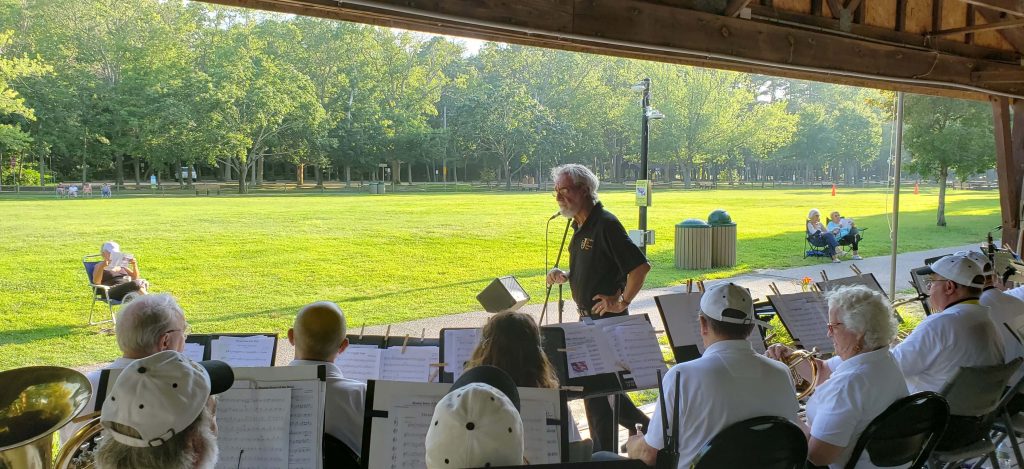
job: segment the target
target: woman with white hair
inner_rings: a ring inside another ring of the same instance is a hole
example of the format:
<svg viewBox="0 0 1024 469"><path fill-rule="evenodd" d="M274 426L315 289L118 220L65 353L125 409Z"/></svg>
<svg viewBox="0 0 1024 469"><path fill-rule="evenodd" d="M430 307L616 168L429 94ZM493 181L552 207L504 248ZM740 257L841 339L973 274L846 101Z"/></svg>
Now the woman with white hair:
<svg viewBox="0 0 1024 469"><path fill-rule="evenodd" d="M889 345L896 336L897 326L888 302L883 295L864 286L849 286L828 293L828 335L834 340L835 356L826 361L816 359L819 371L817 388L807 403L805 432L808 436L808 461L815 465L841 468L845 466L860 435L873 419L882 413L894 402L909 394L904 376L889 349ZM792 348L775 343L766 351L769 357L783 361L793 352ZM874 468L865 451L855 465L859 468ZM805 379L810 379L810 365L802 364L796 368Z"/></svg>
<svg viewBox="0 0 1024 469"><path fill-rule="evenodd" d="M127 295L130 301L134 296L147 294L148 282L141 278L138 264L134 256L121 252L119 244L113 241L106 241L101 247L101 253L103 260L96 264L93 270L92 284L112 287L107 294L111 300L123 301Z"/></svg>
<svg viewBox="0 0 1024 469"><path fill-rule="evenodd" d="M821 222L821 214L819 210L815 208L810 210L806 222L806 233L808 240L812 245L825 248L825 253L831 257L833 263L839 263L840 261L837 255L837 250L838 242L835 236Z"/></svg>

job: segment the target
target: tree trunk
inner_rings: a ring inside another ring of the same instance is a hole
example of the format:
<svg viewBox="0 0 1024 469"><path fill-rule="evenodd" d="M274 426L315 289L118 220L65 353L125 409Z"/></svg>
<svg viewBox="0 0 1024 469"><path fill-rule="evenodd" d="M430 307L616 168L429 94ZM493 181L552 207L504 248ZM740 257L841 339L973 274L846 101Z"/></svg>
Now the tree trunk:
<svg viewBox="0 0 1024 469"><path fill-rule="evenodd" d="M137 156L133 156L134 176L136 189L138 189L141 183L141 169L140 158Z"/></svg>
<svg viewBox="0 0 1024 469"><path fill-rule="evenodd" d="M345 170L345 184L346 188L351 186L351 168L349 164L345 164L344 166Z"/></svg>
<svg viewBox="0 0 1024 469"><path fill-rule="evenodd" d="M119 152L116 157L116 168L115 183L117 187L123 186L124 182L124 155Z"/></svg>
<svg viewBox="0 0 1024 469"><path fill-rule="evenodd" d="M945 199L947 185L948 167L943 166L940 170L939 179L940 188L939 189L939 194L937 214L937 226L945 227L947 225L944 217Z"/></svg>
<svg viewBox="0 0 1024 469"><path fill-rule="evenodd" d="M412 169L413 165L411 161L410 163L406 165L407 169L407 182L411 185L413 181L412 173Z"/></svg>
<svg viewBox="0 0 1024 469"><path fill-rule="evenodd" d="M401 181L401 162L396 160L392 162L392 173L391 171L392 178L392 182L391 180L393 186L397 186Z"/></svg>
<svg viewBox="0 0 1024 469"><path fill-rule="evenodd" d="M314 167L315 177L316 183L316 187L320 188L324 187L322 170L320 164L315 164Z"/></svg>
<svg viewBox="0 0 1024 469"><path fill-rule="evenodd" d="M246 178L247 172L243 162L240 159L238 162L238 194L247 194Z"/></svg>
<svg viewBox="0 0 1024 469"><path fill-rule="evenodd" d="M41 151L39 154L39 164L38 164L40 179L39 185L45 187L45 160Z"/></svg>
<svg viewBox="0 0 1024 469"><path fill-rule="evenodd" d="M296 169L296 174L297 186L302 187L304 184L304 177L305 165L302 163L298 163Z"/></svg>
<svg viewBox="0 0 1024 469"><path fill-rule="evenodd" d="M265 173L265 157L261 156L259 160L257 165L256 180L256 187L262 187L264 181Z"/></svg>
<svg viewBox="0 0 1024 469"><path fill-rule="evenodd" d="M511 183L512 175L510 169L510 159L506 159L504 167L506 183L506 191L511 191ZM596 157L595 160L596 162Z"/></svg>
<svg viewBox="0 0 1024 469"><path fill-rule="evenodd" d="M684 188L687 189L691 188L692 181L691 178L691 166L689 162L684 162L680 165L683 176Z"/></svg>

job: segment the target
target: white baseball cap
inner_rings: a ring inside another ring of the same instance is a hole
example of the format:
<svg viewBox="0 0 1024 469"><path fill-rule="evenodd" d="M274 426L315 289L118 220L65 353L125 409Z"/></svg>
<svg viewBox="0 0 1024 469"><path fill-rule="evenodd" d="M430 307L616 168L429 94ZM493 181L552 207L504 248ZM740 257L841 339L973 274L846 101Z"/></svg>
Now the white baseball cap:
<svg viewBox="0 0 1024 469"><path fill-rule="evenodd" d="M935 274L949 280L961 285L978 288L983 288L985 284L983 267L966 256L960 255L949 255L943 257L929 266L918 270L918 275L922 275Z"/></svg>
<svg viewBox="0 0 1024 469"><path fill-rule="evenodd" d="M120 248L119 244L113 241L106 241L101 247L101 252L120 252Z"/></svg>
<svg viewBox="0 0 1024 469"><path fill-rule="evenodd" d="M104 402L101 411L101 423L114 439L123 444L134 447L159 446L187 428L197 419L205 406L210 395L225 391L233 385L234 377L231 367L223 362L214 360L197 363L177 351L168 350L134 361L120 373L109 395ZM114 429L110 423L116 423L130 427L136 431L139 436L124 434Z"/></svg>
<svg viewBox="0 0 1024 469"><path fill-rule="evenodd" d="M518 392L512 379L503 371L493 366L479 366L465 372L448 393L436 406L426 438L426 464L428 469L515 466L523 464L524 444L522 419L518 410Z"/></svg>
<svg viewBox="0 0 1024 469"><path fill-rule="evenodd" d="M973 250L971 251L958 251L953 255L964 256L978 264L982 269L983 275L990 275L994 273L994 271L991 259L980 251Z"/></svg>
<svg viewBox="0 0 1024 469"><path fill-rule="evenodd" d="M733 324L755 324L763 326L768 326L765 322L759 320L754 316L752 297L747 289L731 282L714 285L706 290L701 298L700 307L702 313L712 319Z"/></svg>

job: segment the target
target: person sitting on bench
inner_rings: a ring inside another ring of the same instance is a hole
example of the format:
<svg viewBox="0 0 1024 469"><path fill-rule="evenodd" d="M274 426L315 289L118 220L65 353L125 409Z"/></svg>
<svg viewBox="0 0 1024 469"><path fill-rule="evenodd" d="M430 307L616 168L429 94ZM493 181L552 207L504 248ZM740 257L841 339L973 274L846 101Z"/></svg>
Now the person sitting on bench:
<svg viewBox="0 0 1024 469"><path fill-rule="evenodd" d="M840 261L836 253L836 249L838 245L836 238L820 221L820 211L817 209L810 209L806 225L806 231L807 239L812 245L825 248L826 255L830 256L833 263L839 263Z"/></svg>
<svg viewBox="0 0 1024 469"><path fill-rule="evenodd" d="M833 211L830 215L830 219L827 224L827 228L837 240L839 246L845 246L850 245L852 248L852 260L858 260L862 259L858 252L858 245L862 237L853 220L848 218L841 218L839 211Z"/></svg>

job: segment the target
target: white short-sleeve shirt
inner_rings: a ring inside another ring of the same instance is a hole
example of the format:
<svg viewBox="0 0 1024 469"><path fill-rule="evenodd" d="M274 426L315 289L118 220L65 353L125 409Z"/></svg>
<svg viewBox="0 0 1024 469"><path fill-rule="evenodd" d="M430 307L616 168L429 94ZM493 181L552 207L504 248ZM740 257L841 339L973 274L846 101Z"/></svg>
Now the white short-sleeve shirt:
<svg viewBox="0 0 1024 469"><path fill-rule="evenodd" d="M932 391L937 392L953 377L960 367L973 366L989 366L1003 363L1003 347L1002 340L989 317L989 308L980 304L975 300L966 300L948 307L941 312L927 316L904 341L891 350L906 379L910 392Z"/></svg>
<svg viewBox="0 0 1024 469"><path fill-rule="evenodd" d="M879 415L897 400L909 394L904 377L888 348L884 348L857 355L847 360L830 360L831 376L825 381L817 386L815 392L807 402L806 413L811 436L823 442L845 448L839 458L828 466L833 469L843 468L850 457L860 435L875 417ZM865 451L858 460L857 468L874 468Z"/></svg>
<svg viewBox="0 0 1024 469"><path fill-rule="evenodd" d="M102 369L92 371L84 373L91 386L92 391L85 409L80 413L83 415L96 411L96 402L100 377L103 370L120 369L124 369L136 359L120 357ZM59 430L59 436L61 446L70 439L81 427L85 426L87 422L74 423L70 422Z"/></svg>
<svg viewBox="0 0 1024 469"><path fill-rule="evenodd" d="M1005 293L1009 294L1009 295L1019 299L1024 300L1024 286L1019 286L1012 289L1006 290Z"/></svg>
<svg viewBox="0 0 1024 469"><path fill-rule="evenodd" d="M1024 301L999 290L995 288L989 288L984 291L980 298L980 304L989 307L989 316L993 324L1003 341L1004 353L1004 363L1019 357L1024 357L1024 316ZM1011 386L1024 375L1024 369L1017 371L1011 381Z"/></svg>
<svg viewBox="0 0 1024 469"><path fill-rule="evenodd" d="M361 454L362 444L364 408L366 391L366 384L359 381L345 378L341 372L334 363L329 362L295 359L288 366L319 365L326 365L327 389L325 399L325 432L337 438L357 454Z"/></svg>
<svg viewBox="0 0 1024 469"><path fill-rule="evenodd" d="M669 430L674 419L679 419L679 469L688 468L702 447L717 434L731 424L751 418L763 416L779 416L797 423L798 405L790 372L785 365L755 353L747 340L718 341L708 347L701 358L673 366L663 378L664 403L668 413ZM661 406L660 401L651 420L645 439L646 443L656 449L664 448L664 431L662 427ZM674 400L677 375L680 381L680 408L676 410Z"/></svg>

